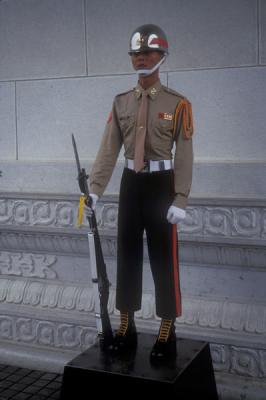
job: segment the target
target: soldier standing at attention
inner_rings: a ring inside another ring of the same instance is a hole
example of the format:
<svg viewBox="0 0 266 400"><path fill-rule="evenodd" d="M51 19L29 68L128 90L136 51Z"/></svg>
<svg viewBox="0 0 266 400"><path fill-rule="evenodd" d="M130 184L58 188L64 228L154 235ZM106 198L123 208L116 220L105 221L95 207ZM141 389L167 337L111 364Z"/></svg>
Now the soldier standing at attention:
<svg viewBox="0 0 266 400"><path fill-rule="evenodd" d="M192 142L193 127L191 105L184 96L162 85L159 78L159 68L168 55L168 42L165 34L157 25L147 24L136 29L131 36L129 53L133 67L138 74L138 82L136 87L115 97L98 153L90 175L90 190L94 208L98 199L103 193L110 179L122 146L124 146L125 166L121 181L119 201L118 228L116 306L120 313L121 321L110 349L117 354L135 347L137 343L137 336L133 313L141 308L143 255L143 234L145 229L151 269L155 287L156 313L161 319L159 332L150 354L151 360L162 360L176 355L175 318L181 315L181 298L179 278L177 229L176 224L185 218L187 201L191 186L193 157Z"/></svg>

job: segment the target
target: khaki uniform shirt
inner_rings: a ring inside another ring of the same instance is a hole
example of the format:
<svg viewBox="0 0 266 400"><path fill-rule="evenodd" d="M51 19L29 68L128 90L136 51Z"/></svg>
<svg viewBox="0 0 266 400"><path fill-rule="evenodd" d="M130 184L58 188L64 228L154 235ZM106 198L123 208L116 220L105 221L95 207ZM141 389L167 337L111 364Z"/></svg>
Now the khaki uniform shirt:
<svg viewBox="0 0 266 400"><path fill-rule="evenodd" d="M159 80L154 85L148 89L148 106L147 129L145 144L145 160L167 160L174 159L174 167L175 197L173 205L184 209L187 204L187 198L190 191L192 180L192 175L193 153L191 136L185 135L184 118L183 112L177 116L177 124L174 123L178 105L185 101L190 105L184 97L178 93L161 85ZM101 144L90 174L90 192L96 194L100 197L103 193L110 179L120 151L123 144L124 146L124 157L130 159L134 159L134 153L136 126L138 110L141 100L141 92L144 90L138 85L133 89L116 96L113 103L113 107L106 125L105 130Z"/></svg>

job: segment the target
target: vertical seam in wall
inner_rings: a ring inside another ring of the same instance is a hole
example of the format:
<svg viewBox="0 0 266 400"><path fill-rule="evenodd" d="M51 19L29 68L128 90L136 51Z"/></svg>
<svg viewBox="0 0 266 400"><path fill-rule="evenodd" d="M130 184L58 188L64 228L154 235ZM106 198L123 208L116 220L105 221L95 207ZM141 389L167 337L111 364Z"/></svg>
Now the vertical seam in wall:
<svg viewBox="0 0 266 400"><path fill-rule="evenodd" d="M257 65L261 65L260 60L261 42L261 28L260 24L261 8L261 0L257 0Z"/></svg>
<svg viewBox="0 0 266 400"><path fill-rule="evenodd" d="M86 76L88 76L88 56L87 51L88 53L87 38L87 13L86 0L83 0L84 8L83 6L84 14L84 26L85 44L85 54L86 72Z"/></svg>
<svg viewBox="0 0 266 400"><path fill-rule="evenodd" d="M17 116L17 83L15 80L14 85L14 97L15 115L15 144L16 160L18 160L18 133Z"/></svg>

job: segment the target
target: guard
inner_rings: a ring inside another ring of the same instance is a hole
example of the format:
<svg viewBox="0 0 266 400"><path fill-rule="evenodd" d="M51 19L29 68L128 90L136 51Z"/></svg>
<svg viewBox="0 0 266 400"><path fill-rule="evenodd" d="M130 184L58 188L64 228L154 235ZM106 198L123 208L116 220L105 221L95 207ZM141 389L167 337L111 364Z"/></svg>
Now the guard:
<svg viewBox="0 0 266 400"><path fill-rule="evenodd" d="M98 153L90 174L90 191L94 205L105 189L110 179L122 146L124 150L125 164L120 187L118 225L116 308L120 310L121 322L110 347L113 353L120 353L135 348L137 344L137 334L133 313L141 308L143 255L143 234L146 233L151 272L154 281L157 316L162 319L158 335L150 354L151 361L158 361L176 356L176 344L175 321L182 313L178 255L177 224L185 218L187 202L190 191L192 179L193 152L192 145L193 126L191 104L183 95L162 85L159 78L159 69L168 56L168 40L162 29L156 25L148 24L137 28L131 35L129 49L132 65L138 76L138 81L136 87L115 97Z"/></svg>

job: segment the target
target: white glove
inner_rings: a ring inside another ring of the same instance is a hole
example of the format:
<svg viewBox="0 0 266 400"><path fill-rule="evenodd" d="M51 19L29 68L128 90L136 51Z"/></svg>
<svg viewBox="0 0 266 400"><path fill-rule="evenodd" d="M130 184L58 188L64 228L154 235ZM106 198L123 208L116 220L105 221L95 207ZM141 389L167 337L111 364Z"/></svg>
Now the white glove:
<svg viewBox="0 0 266 400"><path fill-rule="evenodd" d="M184 220L186 216L186 212L185 210L172 205L172 206L169 207L167 214L167 220L172 224L176 224Z"/></svg>
<svg viewBox="0 0 266 400"><path fill-rule="evenodd" d="M91 207L90 207L85 204L84 205L84 214L89 217L90 215L91 217L92 211L93 210L94 210L96 206L96 204L99 198L98 195L94 194L95 193L90 193L90 195L89 195L92 201L92 203Z"/></svg>
<svg viewBox="0 0 266 400"><path fill-rule="evenodd" d="M99 198L99 196L93 193L92 193L89 195L92 201L92 209L94 210L96 206L96 204Z"/></svg>

